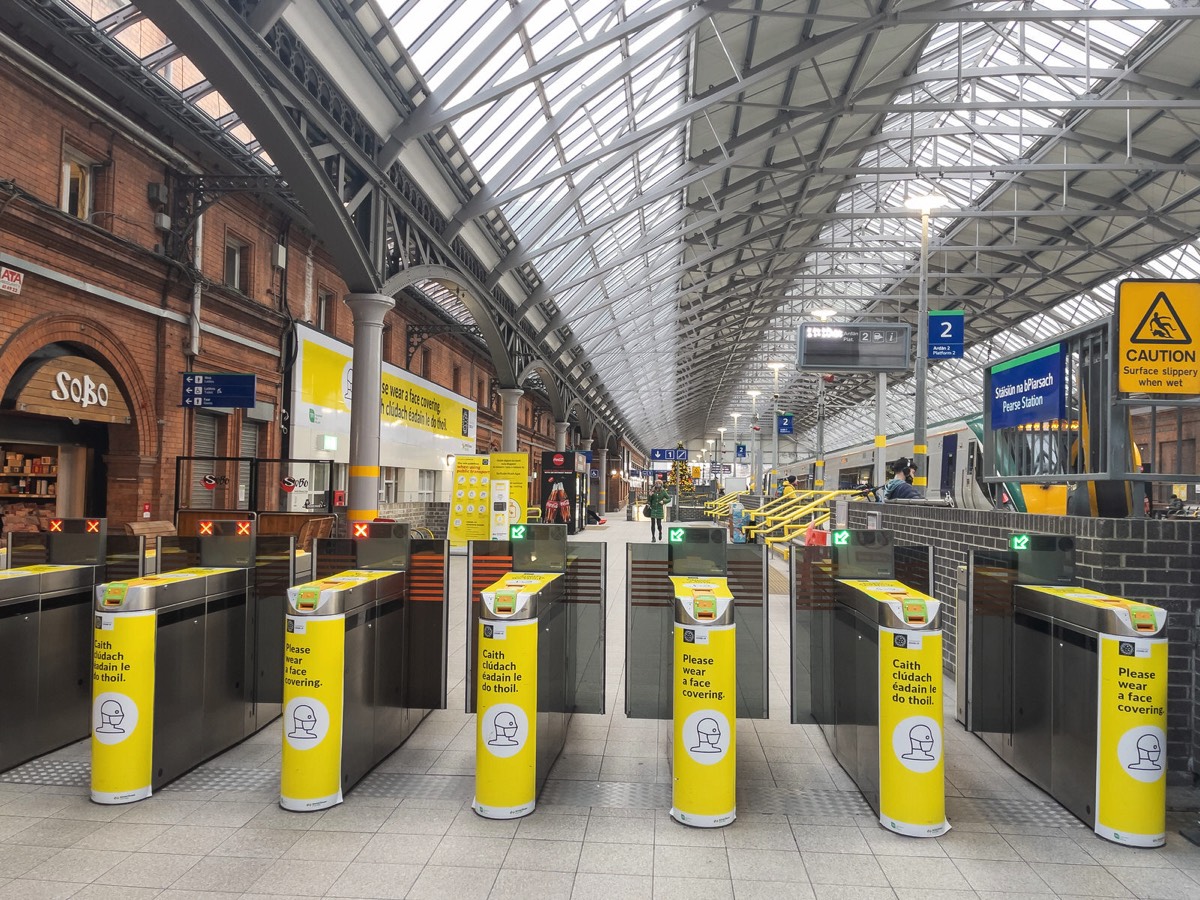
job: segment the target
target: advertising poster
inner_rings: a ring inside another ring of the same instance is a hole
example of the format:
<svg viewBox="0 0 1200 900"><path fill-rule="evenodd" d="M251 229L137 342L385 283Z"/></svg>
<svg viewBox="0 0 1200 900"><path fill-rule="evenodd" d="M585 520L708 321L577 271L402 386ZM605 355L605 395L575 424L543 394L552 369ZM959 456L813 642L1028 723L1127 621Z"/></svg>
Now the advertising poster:
<svg viewBox="0 0 1200 900"><path fill-rule="evenodd" d="M491 474L489 457L485 455L461 455L456 457L451 485L448 536L451 546L465 546L469 540L490 540L489 502Z"/></svg>

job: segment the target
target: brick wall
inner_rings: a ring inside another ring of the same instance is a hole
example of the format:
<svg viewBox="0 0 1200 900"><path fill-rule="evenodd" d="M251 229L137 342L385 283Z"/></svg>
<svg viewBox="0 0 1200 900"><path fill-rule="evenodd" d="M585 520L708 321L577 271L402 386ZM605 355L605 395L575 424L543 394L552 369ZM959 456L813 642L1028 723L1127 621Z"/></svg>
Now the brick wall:
<svg viewBox="0 0 1200 900"><path fill-rule="evenodd" d="M958 630L955 607L956 568L967 565L970 550L1004 551L1008 535L1014 531L1068 535L1076 538L1076 574L1081 585L1100 591L1145 601L1168 610L1169 670L1168 695L1168 763L1173 783L1190 783L1200 768L1200 655L1196 642L1200 627L1200 522L1147 519L1103 519L1034 515L1006 512L851 503L849 521L851 528L865 528L867 511L881 513L881 528L895 532L903 541L932 545L936 554L932 596L944 602L945 661L948 674L952 673Z"/></svg>

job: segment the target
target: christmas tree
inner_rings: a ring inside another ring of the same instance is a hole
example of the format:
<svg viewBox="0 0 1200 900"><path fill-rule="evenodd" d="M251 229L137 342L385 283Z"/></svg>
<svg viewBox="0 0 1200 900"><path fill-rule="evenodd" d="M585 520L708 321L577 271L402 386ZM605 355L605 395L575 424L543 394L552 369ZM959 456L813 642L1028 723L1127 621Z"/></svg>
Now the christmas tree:
<svg viewBox="0 0 1200 900"><path fill-rule="evenodd" d="M694 487L689 462L684 459L675 461L668 473L666 484L668 488L675 487L680 497L694 495ZM680 450L684 449L683 442L678 442L676 449Z"/></svg>

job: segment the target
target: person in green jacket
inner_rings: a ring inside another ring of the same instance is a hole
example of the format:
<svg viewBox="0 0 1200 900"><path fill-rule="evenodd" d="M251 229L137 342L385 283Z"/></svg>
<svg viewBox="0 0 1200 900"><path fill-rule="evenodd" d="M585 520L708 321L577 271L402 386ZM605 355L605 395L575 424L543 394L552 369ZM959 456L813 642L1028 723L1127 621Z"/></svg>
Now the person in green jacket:
<svg viewBox="0 0 1200 900"><path fill-rule="evenodd" d="M664 505L670 501L670 495L662 481L658 479L647 499L647 504L649 508L649 518L651 525L651 534L652 542L662 538L662 521L664 517Z"/></svg>

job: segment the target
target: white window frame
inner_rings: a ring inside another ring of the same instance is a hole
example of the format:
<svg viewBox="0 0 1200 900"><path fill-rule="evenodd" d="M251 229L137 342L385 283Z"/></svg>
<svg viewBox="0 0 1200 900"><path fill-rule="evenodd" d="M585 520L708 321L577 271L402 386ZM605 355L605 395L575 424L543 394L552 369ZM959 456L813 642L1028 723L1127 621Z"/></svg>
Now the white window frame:
<svg viewBox="0 0 1200 900"><path fill-rule="evenodd" d="M96 162L80 152L69 147L64 147L62 167L62 181L60 199L60 209L70 215L83 221L90 221L94 211L94 197L96 182ZM72 177L76 168L80 174L79 208L75 211L71 211Z"/></svg>

